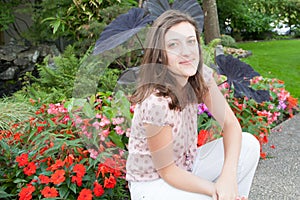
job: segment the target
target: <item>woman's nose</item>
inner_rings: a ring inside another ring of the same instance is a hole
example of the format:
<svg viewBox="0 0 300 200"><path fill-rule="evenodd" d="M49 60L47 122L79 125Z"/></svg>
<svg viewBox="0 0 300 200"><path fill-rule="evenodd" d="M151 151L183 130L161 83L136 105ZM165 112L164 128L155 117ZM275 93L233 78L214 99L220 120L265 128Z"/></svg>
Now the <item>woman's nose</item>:
<svg viewBox="0 0 300 200"><path fill-rule="evenodd" d="M181 54L183 55L187 55L191 54L191 48L185 43L183 44L182 45Z"/></svg>

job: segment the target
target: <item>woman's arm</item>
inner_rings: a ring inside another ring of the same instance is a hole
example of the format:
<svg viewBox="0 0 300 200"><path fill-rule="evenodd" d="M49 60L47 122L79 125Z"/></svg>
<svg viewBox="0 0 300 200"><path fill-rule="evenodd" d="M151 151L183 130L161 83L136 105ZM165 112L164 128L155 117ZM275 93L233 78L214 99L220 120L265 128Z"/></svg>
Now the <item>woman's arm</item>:
<svg viewBox="0 0 300 200"><path fill-rule="evenodd" d="M215 192L215 188L214 183L211 182L198 177L189 172L182 169L176 166L174 159L172 155L167 157L166 155L171 155L167 152L173 151L173 143L172 128L169 126L159 127L151 125L146 125L146 132L152 136L147 139L150 152L151 152L153 161L158 172L162 179L163 179L169 184L176 188L187 191L196 193L205 194L211 197Z"/></svg>
<svg viewBox="0 0 300 200"><path fill-rule="evenodd" d="M213 116L218 122L222 127L223 132L224 152L224 163L221 174L216 184L217 194L223 198L220 199L234 199L238 196L237 179L237 169L240 152L241 146L242 131L239 123L233 112L220 91L214 80L211 80L209 84L209 91L205 97L204 102Z"/></svg>

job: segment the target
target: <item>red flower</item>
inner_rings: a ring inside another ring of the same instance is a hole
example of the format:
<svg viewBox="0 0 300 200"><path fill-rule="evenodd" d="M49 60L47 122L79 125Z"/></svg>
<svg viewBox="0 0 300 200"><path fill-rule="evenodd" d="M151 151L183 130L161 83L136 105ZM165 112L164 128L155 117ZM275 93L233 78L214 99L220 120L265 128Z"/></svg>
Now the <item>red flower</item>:
<svg viewBox="0 0 300 200"><path fill-rule="evenodd" d="M105 177L104 183L104 187L107 188L114 188L116 184L116 180L114 176L112 176L111 174L109 178Z"/></svg>
<svg viewBox="0 0 300 200"><path fill-rule="evenodd" d="M76 164L73 169L73 170L77 175L79 177L83 177L86 171L86 170L83 164Z"/></svg>
<svg viewBox="0 0 300 200"><path fill-rule="evenodd" d="M89 189L82 189L77 199L78 200L92 200L93 194L92 196L92 191Z"/></svg>
<svg viewBox="0 0 300 200"><path fill-rule="evenodd" d="M39 125L37 125L37 132L40 133L45 127L45 126L47 123L46 121L42 121L44 122L39 122ZM45 124L45 125L44 125L44 124Z"/></svg>
<svg viewBox="0 0 300 200"><path fill-rule="evenodd" d="M106 165L102 163L101 162L98 166L98 170L96 176L97 178L101 172L103 178L104 176L105 178L105 174L108 173L113 173L113 169L112 169Z"/></svg>
<svg viewBox="0 0 300 200"><path fill-rule="evenodd" d="M54 174L52 174L51 179L51 180L53 183L58 185L59 184L65 181L65 176L64 178L65 172L64 170L56 170Z"/></svg>
<svg viewBox="0 0 300 200"><path fill-rule="evenodd" d="M67 156L64 161L65 162L67 167L71 166L73 164L74 156L71 154Z"/></svg>
<svg viewBox="0 0 300 200"><path fill-rule="evenodd" d="M40 181L40 183L45 184L49 184L47 183L51 182L51 180L48 176L41 174L42 175L38 175L40 176L38 177Z"/></svg>
<svg viewBox="0 0 300 200"><path fill-rule="evenodd" d="M198 147L204 145L207 141L209 133L207 130L200 130L199 134L198 135L198 141L197 143Z"/></svg>
<svg viewBox="0 0 300 200"><path fill-rule="evenodd" d="M267 154L265 152L261 152L260 155L262 159L266 159Z"/></svg>
<svg viewBox="0 0 300 200"><path fill-rule="evenodd" d="M72 181L71 179L72 183L76 182L77 186L80 186L78 187L82 186L82 178L77 176L72 176Z"/></svg>
<svg viewBox="0 0 300 200"><path fill-rule="evenodd" d="M288 98L287 96L288 105L288 109L292 109L297 107L298 103L298 99L291 96L289 96Z"/></svg>
<svg viewBox="0 0 300 200"><path fill-rule="evenodd" d="M94 182L94 187L93 191L96 197L99 197L103 195L104 194L104 190L102 186L102 185L97 182Z"/></svg>
<svg viewBox="0 0 300 200"><path fill-rule="evenodd" d="M28 175L26 176L30 176L34 174L35 174L36 170L36 166L34 162L32 162L28 163L28 164L23 170L24 174Z"/></svg>
<svg viewBox="0 0 300 200"><path fill-rule="evenodd" d="M29 161L28 160L28 154L26 153L25 153L21 154L21 155L16 157L16 162L18 162L18 166L21 167L27 165Z"/></svg>
<svg viewBox="0 0 300 200"><path fill-rule="evenodd" d="M46 198L51 198L56 197L58 196L58 192L57 191L54 187L50 188L51 187L47 186L41 191L41 194Z"/></svg>
<svg viewBox="0 0 300 200"><path fill-rule="evenodd" d="M32 194L35 190L35 187L31 185L27 185L27 187L22 188L19 194L19 198L20 196L19 200L31 200L32 198Z"/></svg>
<svg viewBox="0 0 300 200"><path fill-rule="evenodd" d="M16 141L20 141L21 139L21 135L23 134L19 133L15 133L14 136L14 140Z"/></svg>
<svg viewBox="0 0 300 200"><path fill-rule="evenodd" d="M47 168L47 170L54 171L58 169L63 167L64 165L64 161L60 160L56 160L55 164L54 164Z"/></svg>

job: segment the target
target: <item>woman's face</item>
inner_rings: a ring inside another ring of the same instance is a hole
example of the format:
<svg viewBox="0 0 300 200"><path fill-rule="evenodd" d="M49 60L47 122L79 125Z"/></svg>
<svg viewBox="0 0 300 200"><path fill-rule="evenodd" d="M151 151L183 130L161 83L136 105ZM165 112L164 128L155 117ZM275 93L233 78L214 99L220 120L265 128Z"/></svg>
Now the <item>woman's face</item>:
<svg viewBox="0 0 300 200"><path fill-rule="evenodd" d="M169 70L186 82L190 76L194 76L198 68L199 60L199 52L198 43L194 26L187 22L182 22L175 25L168 30L165 35L165 46L167 57Z"/></svg>

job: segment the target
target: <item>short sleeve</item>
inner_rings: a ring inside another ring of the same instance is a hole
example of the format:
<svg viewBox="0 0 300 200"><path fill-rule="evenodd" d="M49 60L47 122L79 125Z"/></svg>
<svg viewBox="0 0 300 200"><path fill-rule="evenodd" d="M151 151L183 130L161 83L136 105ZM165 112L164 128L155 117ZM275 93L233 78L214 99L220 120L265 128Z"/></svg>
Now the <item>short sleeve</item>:
<svg viewBox="0 0 300 200"><path fill-rule="evenodd" d="M142 122L148 124L150 124L158 126L173 126L173 122L171 120L171 112L172 112L169 108L169 99L165 97L159 97L153 94L152 94L142 102L141 109L142 113Z"/></svg>
<svg viewBox="0 0 300 200"><path fill-rule="evenodd" d="M213 70L207 66L205 65L203 65L203 77L205 82L208 83L213 79Z"/></svg>

